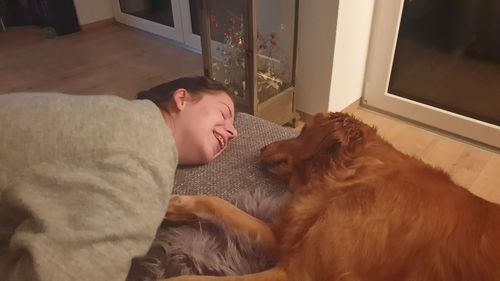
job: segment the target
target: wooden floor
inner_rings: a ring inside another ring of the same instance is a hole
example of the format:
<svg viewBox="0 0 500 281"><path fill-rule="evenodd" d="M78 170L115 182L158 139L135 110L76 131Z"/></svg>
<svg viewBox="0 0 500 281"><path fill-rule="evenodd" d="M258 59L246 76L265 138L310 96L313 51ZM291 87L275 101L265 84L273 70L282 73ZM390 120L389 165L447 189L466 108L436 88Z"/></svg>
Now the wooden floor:
<svg viewBox="0 0 500 281"><path fill-rule="evenodd" d="M0 93L24 91L55 91L73 94L110 94L132 99L137 92L179 76L198 74L202 74L202 63L200 55L175 47L166 40L121 25L115 24L55 39L42 39L38 28L12 28L6 33L0 33ZM347 109L367 123L377 126L380 134L404 152L419 157L425 161L450 173L454 180L478 195L491 201L500 203L500 155L495 153L418 128L404 122L355 106Z"/></svg>
<svg viewBox="0 0 500 281"><path fill-rule="evenodd" d="M39 28L33 27L25 27L11 28L5 33L0 32L0 93L26 91L55 91L73 94L108 94L131 98L135 97L136 93L179 76L202 74L202 60L200 55L173 46L164 39L117 24L111 24L101 28L73 34L53 39L43 39Z"/></svg>

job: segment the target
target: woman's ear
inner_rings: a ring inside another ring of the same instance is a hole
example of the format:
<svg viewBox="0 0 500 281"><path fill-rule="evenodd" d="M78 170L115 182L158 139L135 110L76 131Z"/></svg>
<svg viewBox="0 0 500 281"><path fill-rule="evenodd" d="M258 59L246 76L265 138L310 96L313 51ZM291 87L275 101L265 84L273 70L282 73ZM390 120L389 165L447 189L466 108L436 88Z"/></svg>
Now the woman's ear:
<svg viewBox="0 0 500 281"><path fill-rule="evenodd" d="M182 88L178 89L173 93L173 99L175 108L177 111L181 111L185 108L188 101L190 101L191 97L187 90Z"/></svg>

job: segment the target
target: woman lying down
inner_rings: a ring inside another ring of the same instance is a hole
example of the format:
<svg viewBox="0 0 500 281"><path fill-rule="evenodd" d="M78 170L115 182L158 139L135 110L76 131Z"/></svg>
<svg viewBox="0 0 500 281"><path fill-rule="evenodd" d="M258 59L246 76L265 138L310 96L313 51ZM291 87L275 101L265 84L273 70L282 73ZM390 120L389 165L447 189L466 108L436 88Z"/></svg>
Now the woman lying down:
<svg viewBox="0 0 500 281"><path fill-rule="evenodd" d="M208 163L222 153L230 140L238 136L234 125L234 104L223 85L204 77L181 78L140 93L137 100L131 101L112 96L75 96L56 93L17 93L0 95L0 275L4 281L37 280L63 281L76 280L125 280L133 257L145 255L167 210L176 166Z"/></svg>

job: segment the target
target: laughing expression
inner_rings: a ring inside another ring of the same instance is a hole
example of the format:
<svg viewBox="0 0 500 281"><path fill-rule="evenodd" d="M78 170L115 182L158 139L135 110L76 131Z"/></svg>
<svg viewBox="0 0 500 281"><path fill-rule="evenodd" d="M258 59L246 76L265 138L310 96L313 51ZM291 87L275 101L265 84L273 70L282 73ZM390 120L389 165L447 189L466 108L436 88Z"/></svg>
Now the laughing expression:
<svg viewBox="0 0 500 281"><path fill-rule="evenodd" d="M204 94L200 100L194 101L188 101L185 107L179 113L176 122L177 131L174 132L179 152L179 164L184 165L190 165L206 163L212 160L222 153L227 148L228 142L237 136L237 132L233 125L234 121L234 104L230 97L223 92L212 94Z"/></svg>

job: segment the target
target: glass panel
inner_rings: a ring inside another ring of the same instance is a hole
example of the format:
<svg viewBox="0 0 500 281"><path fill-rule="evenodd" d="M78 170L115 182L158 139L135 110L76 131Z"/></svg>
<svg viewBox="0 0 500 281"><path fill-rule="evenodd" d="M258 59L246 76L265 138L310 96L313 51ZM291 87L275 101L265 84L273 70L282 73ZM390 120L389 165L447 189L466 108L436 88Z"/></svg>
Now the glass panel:
<svg viewBox="0 0 500 281"><path fill-rule="evenodd" d="M393 94L497 125L500 124L500 1L460 0L456 1L442 0L405 0L388 92Z"/></svg>
<svg viewBox="0 0 500 281"><path fill-rule="evenodd" d="M174 20L173 18L171 0L120 0L120 7L122 12L151 21L172 27L174 27Z"/></svg>
<svg viewBox="0 0 500 281"><path fill-rule="evenodd" d="M190 15L191 21L192 31L191 31L193 34L200 35L200 31L201 27L200 22L200 12L199 14L200 9L199 4L200 6L200 0L189 0Z"/></svg>
<svg viewBox="0 0 500 281"><path fill-rule="evenodd" d="M258 51L257 62L257 85L258 101L261 103L278 94L292 85L293 55L294 42L295 6L295 1L291 0L275 0L271 1L265 0L256 0L256 7L257 32L256 47Z"/></svg>
<svg viewBox="0 0 500 281"><path fill-rule="evenodd" d="M243 13L245 6L245 1L229 0L218 0L216 1L211 1L209 14L210 16L210 23L212 46L212 56L213 62L212 67L214 79L223 82L236 97L247 97L246 77L247 73L245 63L245 58L247 37L246 34L247 26L243 19Z"/></svg>

